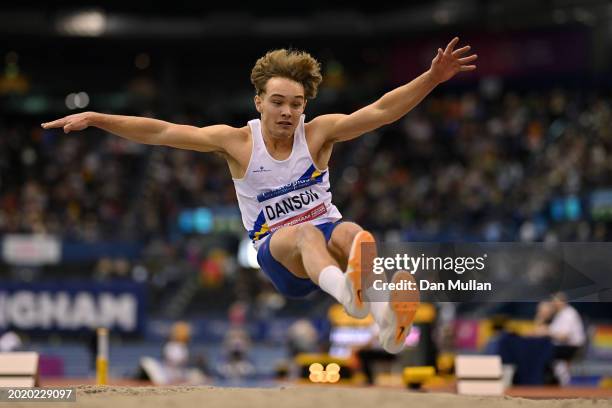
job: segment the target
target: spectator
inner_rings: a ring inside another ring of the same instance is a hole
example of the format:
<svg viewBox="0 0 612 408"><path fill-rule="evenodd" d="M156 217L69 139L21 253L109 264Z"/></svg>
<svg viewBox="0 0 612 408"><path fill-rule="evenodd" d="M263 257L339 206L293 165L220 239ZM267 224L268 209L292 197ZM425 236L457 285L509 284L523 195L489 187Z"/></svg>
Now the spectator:
<svg viewBox="0 0 612 408"><path fill-rule="evenodd" d="M576 355L579 350L586 342L586 337L584 327L579 314L567 301L567 296L560 292L553 295L550 303L542 303L542 310L540 318L543 322L550 321L548 325L543 324L537 329L537 333L541 335L548 335L554 343L553 374L560 385L567 385L570 381L569 363ZM550 311L553 311L552 319L548 318Z"/></svg>

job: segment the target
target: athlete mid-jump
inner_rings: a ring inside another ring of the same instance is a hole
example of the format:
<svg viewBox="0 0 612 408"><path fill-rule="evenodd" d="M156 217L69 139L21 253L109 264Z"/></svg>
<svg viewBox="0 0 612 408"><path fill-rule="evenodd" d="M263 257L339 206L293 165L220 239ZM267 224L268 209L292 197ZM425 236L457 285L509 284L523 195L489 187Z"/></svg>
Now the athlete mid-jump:
<svg viewBox="0 0 612 408"><path fill-rule="evenodd" d="M348 115L342 114L321 115L306 123L303 114L308 100L315 97L322 78L319 63L308 53L282 49L271 51L257 61L251 73L251 79L256 91L254 102L260 117L239 128L223 125L208 126L203 128L169 123L161 120L86 112L68 116L42 125L46 129L63 127L65 134L93 126L133 141L153 145L162 145L204 152L216 152L225 158L232 176L244 225L258 252L259 265L278 290L286 296L302 297L319 288L330 294L343 305L348 314L361 319L371 312L380 329L380 342L387 351L397 354L402 348L414 315L414 307L401 307L393 295L389 302L365 302L362 294L361 243L374 241L373 236L353 222L341 222L341 214L332 202L328 166L334 144L351 140L380 127L398 120L413 108L438 85L462 71L474 71L476 55L465 56L471 48L467 46L454 50L459 38L454 38L444 50L438 49L429 69L414 80L389 92L373 103ZM394 276L393 281L405 278L400 271Z"/></svg>

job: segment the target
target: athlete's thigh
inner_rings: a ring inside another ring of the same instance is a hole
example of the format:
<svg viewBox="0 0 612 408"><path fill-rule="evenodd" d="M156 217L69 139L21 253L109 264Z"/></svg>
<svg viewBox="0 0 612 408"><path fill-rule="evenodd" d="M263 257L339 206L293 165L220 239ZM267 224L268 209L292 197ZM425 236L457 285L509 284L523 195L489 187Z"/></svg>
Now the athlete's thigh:
<svg viewBox="0 0 612 408"><path fill-rule="evenodd" d="M328 250L336 260L341 267L341 268L346 269L348 259L351 246L354 238L357 233L363 229L358 224L351 222L342 222L335 227L328 242Z"/></svg>
<svg viewBox="0 0 612 408"><path fill-rule="evenodd" d="M297 247L298 233L299 225L294 225L281 228L275 232L270 238L270 252L275 260L280 263L293 274L300 278L309 278L304 268L301 256Z"/></svg>

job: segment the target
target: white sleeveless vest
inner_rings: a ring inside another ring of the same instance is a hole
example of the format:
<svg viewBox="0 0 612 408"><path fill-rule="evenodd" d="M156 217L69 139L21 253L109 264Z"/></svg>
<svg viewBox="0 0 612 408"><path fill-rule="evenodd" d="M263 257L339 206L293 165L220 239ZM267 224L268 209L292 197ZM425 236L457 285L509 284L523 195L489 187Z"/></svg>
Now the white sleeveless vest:
<svg viewBox="0 0 612 408"><path fill-rule="evenodd" d="M343 217L332 202L328 170L318 170L315 166L307 146L304 127L304 114L295 132L291 155L285 160L277 160L271 157L266 148L261 130L261 123L258 118L248 122L252 136L252 152L246 173L242 179L233 179L243 223L255 247L258 248L269 235L282 227L307 222L317 225L323 223L337 221Z"/></svg>

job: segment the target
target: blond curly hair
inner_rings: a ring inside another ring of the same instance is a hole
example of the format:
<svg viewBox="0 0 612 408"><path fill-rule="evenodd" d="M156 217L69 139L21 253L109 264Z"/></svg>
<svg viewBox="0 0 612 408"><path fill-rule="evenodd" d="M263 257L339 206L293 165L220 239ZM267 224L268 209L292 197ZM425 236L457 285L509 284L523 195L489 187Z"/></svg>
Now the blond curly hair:
<svg viewBox="0 0 612 408"><path fill-rule="evenodd" d="M319 85L323 79L320 70L320 63L308 53L304 51L281 49L271 51L267 52L264 56L258 59L253 68L251 74L251 81L255 88L257 95L265 94L265 88L269 79L275 77L281 77L290 79L299 83L304 87L305 98L312 99L316 97Z"/></svg>

